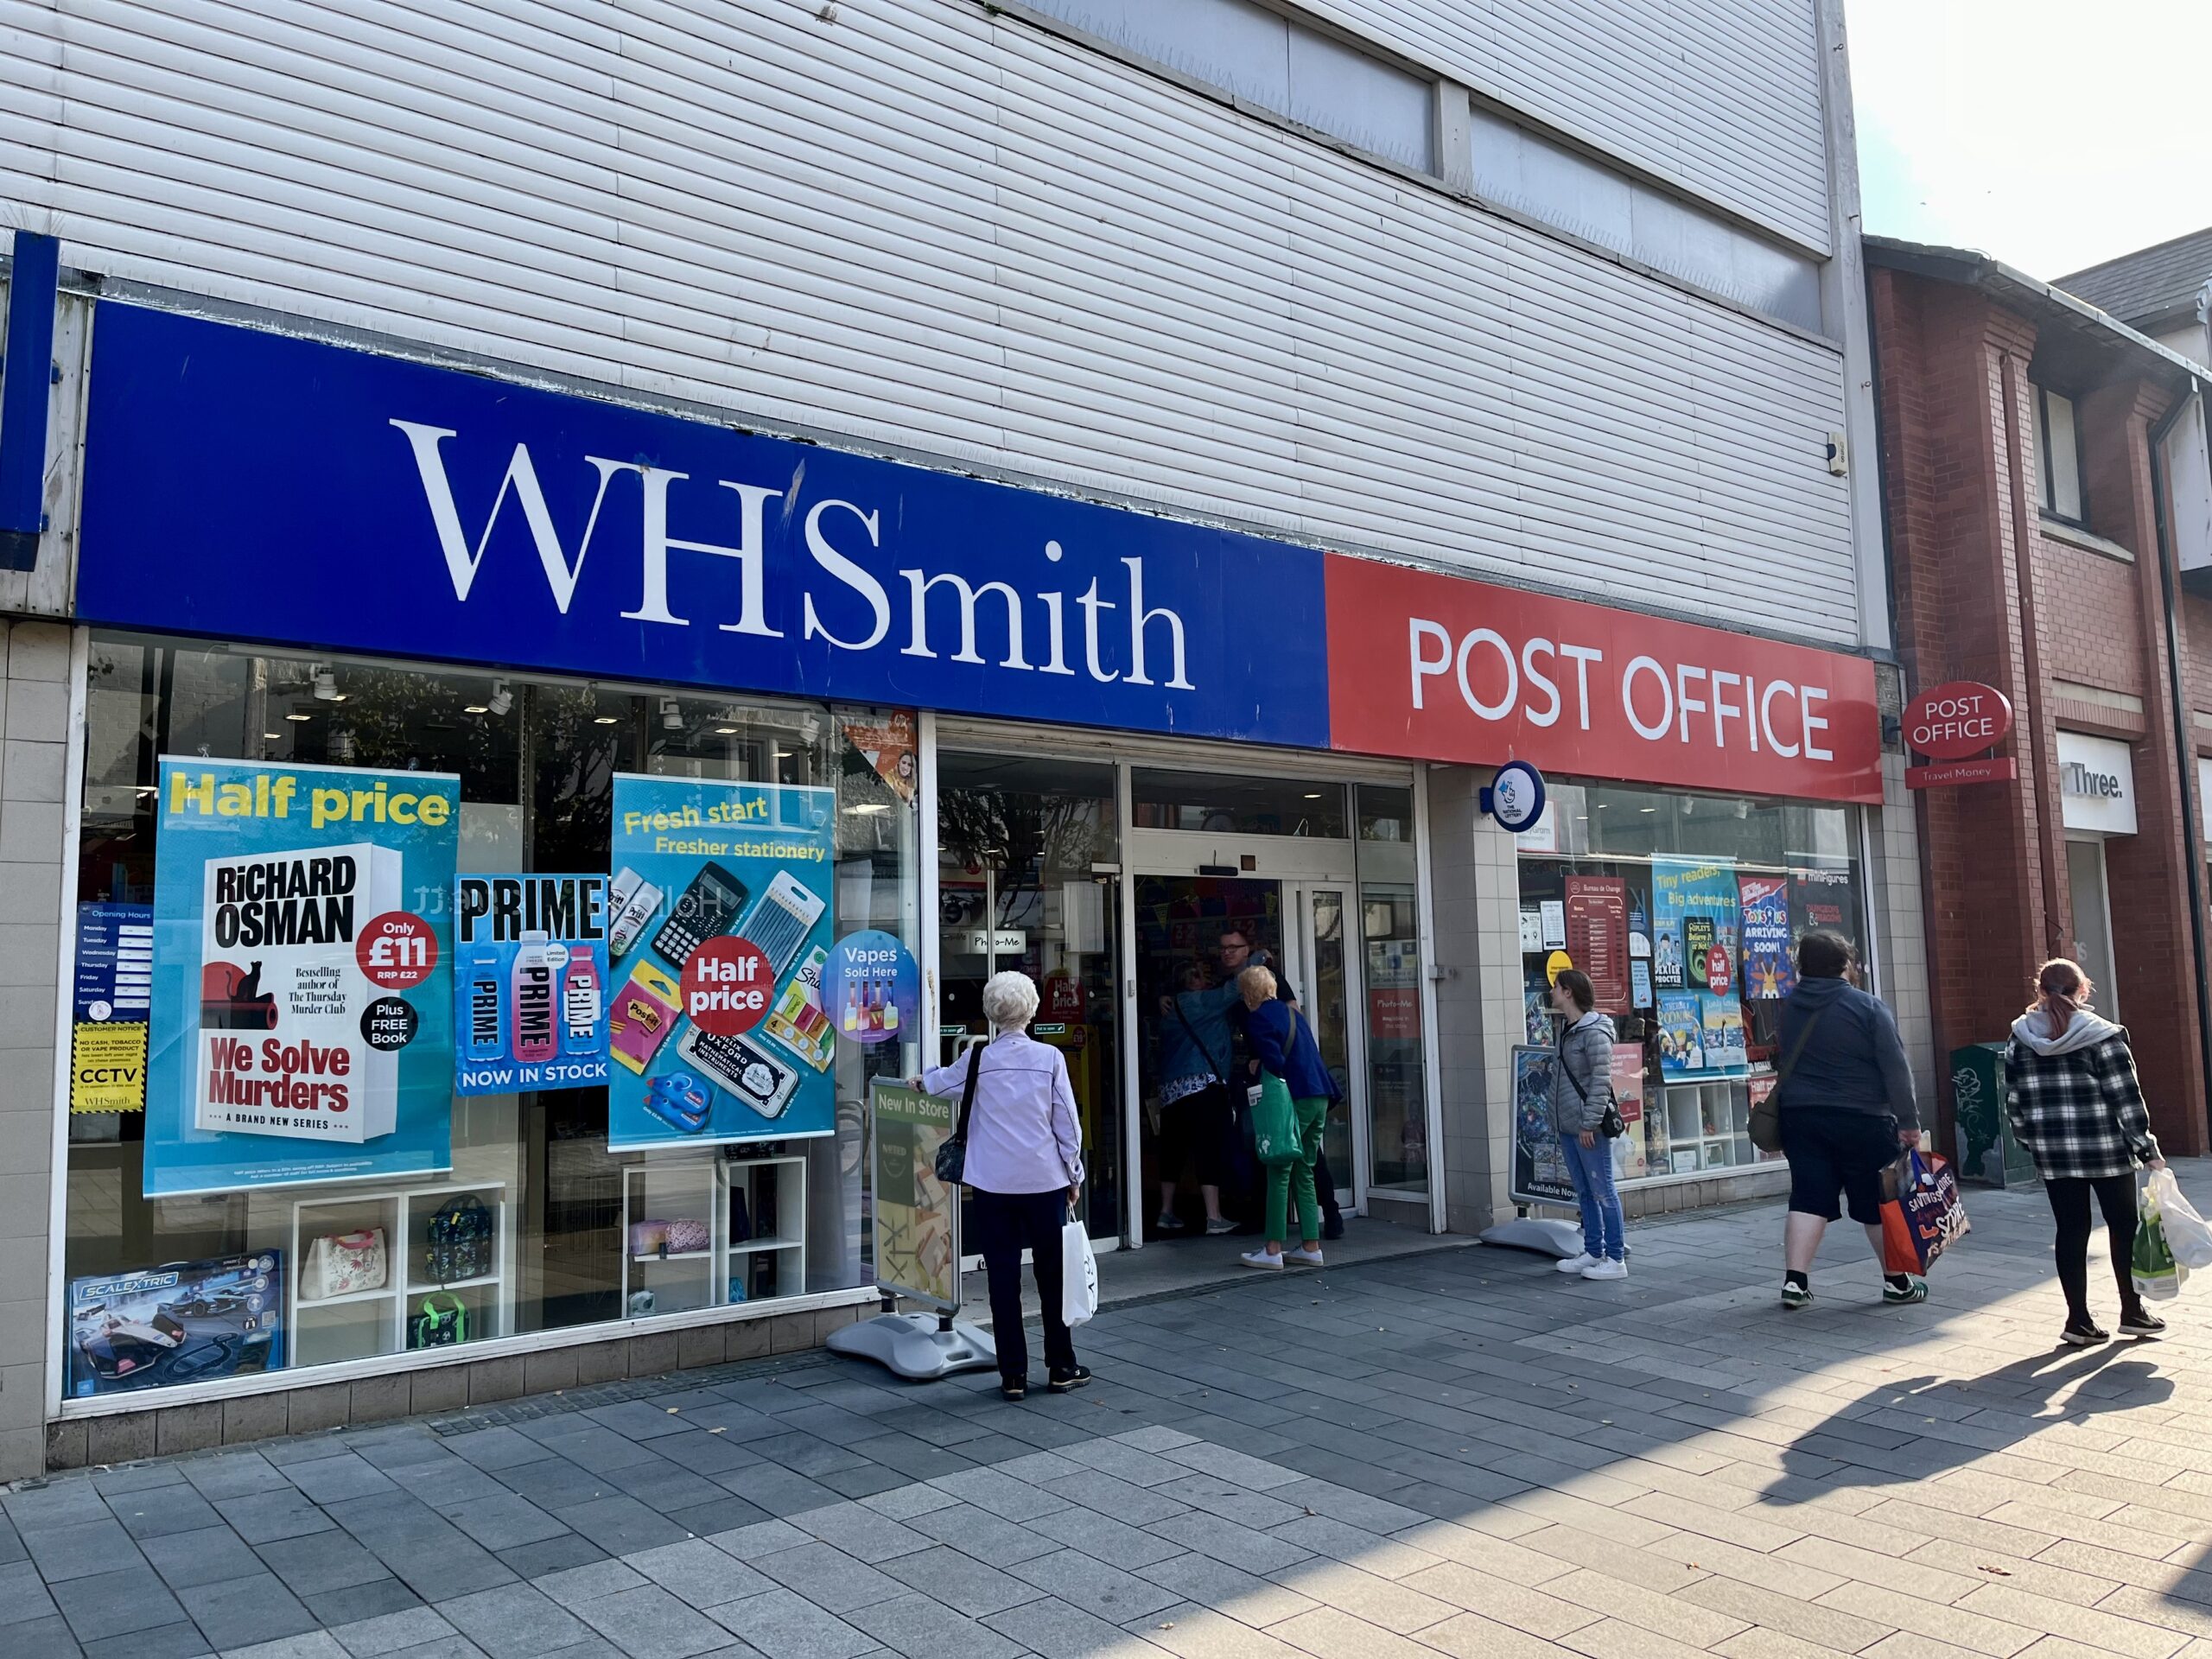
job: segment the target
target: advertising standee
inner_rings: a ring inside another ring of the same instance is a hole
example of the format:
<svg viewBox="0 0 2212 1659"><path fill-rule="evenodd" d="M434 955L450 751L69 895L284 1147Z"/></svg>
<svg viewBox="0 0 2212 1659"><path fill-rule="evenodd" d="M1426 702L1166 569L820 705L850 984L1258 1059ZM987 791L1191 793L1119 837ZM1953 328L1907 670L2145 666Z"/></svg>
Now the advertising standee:
<svg viewBox="0 0 2212 1659"><path fill-rule="evenodd" d="M835 790L619 774L614 780L608 1009L610 1150L830 1135L836 1128L830 1034L820 987L830 945Z"/></svg>
<svg viewBox="0 0 2212 1659"><path fill-rule="evenodd" d="M433 1173L450 1167L450 949L444 912L457 852L459 779L447 774L161 758L154 987L144 1169L147 1196Z"/></svg>

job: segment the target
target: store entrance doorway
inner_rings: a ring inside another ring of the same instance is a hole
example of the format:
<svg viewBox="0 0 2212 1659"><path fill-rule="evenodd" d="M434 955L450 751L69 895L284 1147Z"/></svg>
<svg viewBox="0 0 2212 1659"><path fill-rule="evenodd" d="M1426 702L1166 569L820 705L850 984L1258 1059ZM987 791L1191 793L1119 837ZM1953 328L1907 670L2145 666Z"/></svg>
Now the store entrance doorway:
<svg viewBox="0 0 2212 1659"><path fill-rule="evenodd" d="M1142 1148L1141 1215L1147 1240L1204 1236L1207 1217L1203 1187L1219 1185L1224 1214L1237 1223L1256 1222L1255 1169L1240 1129L1248 1059L1238 1032L1242 1008L1230 969L1237 941L1268 955L1313 1028L1325 1063L1345 1094L1326 1120L1322 1155L1340 1205L1357 1207L1353 1123L1358 1120L1351 1044L1345 885L1239 876L1157 874L1135 878L1132 963L1144 1040L1136 1050ZM1201 1086L1205 1074L1229 1073L1227 1091L1211 1095ZM1160 1226L1164 1192L1171 1220L1181 1225Z"/></svg>

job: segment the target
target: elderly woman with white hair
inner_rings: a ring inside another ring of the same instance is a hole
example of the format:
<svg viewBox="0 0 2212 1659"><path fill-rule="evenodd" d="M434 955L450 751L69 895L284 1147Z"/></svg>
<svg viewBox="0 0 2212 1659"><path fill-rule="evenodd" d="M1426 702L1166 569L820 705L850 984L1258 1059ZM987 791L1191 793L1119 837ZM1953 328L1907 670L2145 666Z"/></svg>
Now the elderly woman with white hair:
<svg viewBox="0 0 2212 1659"><path fill-rule="evenodd" d="M985 1260L1002 1394L1011 1401L1026 1397L1028 1364L1020 1286L1020 1253L1029 1249L1042 1308L1048 1389L1065 1393L1090 1381L1090 1372L1076 1362L1071 1332L1062 1316L1061 1231L1077 1199L1084 1175L1078 1112L1062 1053L1026 1034L1039 1003L1037 986L1022 972L993 974L982 990L982 1012L994 1034L959 1060L926 1072L919 1085L933 1094L958 1099L974 1077L973 1099L967 1126L964 1180L973 1191L974 1245Z"/></svg>

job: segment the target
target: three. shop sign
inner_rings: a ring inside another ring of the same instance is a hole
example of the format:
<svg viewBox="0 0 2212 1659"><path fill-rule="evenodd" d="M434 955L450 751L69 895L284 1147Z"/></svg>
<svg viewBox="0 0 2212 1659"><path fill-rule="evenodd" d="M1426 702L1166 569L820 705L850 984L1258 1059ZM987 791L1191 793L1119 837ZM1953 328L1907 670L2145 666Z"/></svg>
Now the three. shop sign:
<svg viewBox="0 0 2212 1659"><path fill-rule="evenodd" d="M2017 775L2016 760L2010 756L1991 756L1986 753L2009 734L2014 717L2010 700L1994 687L1974 682L1948 682L1923 690L1908 704L1903 719L1906 746L1934 764L1909 767L1906 775L1907 786L1914 789L2012 780Z"/></svg>
<svg viewBox="0 0 2212 1659"><path fill-rule="evenodd" d="M261 330L104 301L94 334L76 599L81 620L236 639L1239 741L1496 765L1518 758L1545 772L1834 800L1880 799L1872 665L1860 658L1518 591L1116 507Z"/></svg>

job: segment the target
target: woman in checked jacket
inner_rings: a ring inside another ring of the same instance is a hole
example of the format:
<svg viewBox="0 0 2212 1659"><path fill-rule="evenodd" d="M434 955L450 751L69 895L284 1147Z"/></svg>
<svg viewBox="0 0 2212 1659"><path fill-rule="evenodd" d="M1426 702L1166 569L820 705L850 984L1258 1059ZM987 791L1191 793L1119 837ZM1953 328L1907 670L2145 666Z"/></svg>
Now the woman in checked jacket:
<svg viewBox="0 0 2212 1659"><path fill-rule="evenodd" d="M2056 1265L2069 1310L2062 1340L2082 1348L2109 1339L2088 1312L2087 1258L2092 1191L2106 1223L2120 1302L2120 1333L2145 1338L2163 1332L2164 1322L2145 1308L2133 1287L2131 1260L2137 1224L2135 1170L2164 1168L2124 1028L2090 1011L2094 987L2075 963L2054 958L2038 972L2036 1001L2013 1024L2005 1058L2008 1113L2016 1136L2031 1154L2044 1180L2056 1222Z"/></svg>

